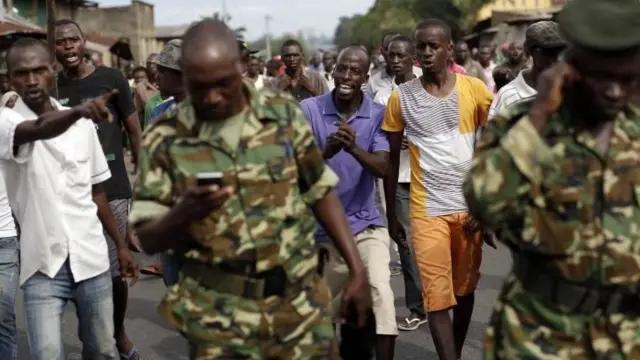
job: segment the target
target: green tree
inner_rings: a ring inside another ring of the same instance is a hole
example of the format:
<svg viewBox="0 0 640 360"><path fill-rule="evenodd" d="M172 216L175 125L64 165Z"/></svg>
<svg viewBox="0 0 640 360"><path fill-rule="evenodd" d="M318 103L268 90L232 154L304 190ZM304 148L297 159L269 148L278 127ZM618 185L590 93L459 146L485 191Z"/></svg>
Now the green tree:
<svg viewBox="0 0 640 360"><path fill-rule="evenodd" d="M305 39L297 35L291 34L284 34L282 35L271 39L271 44L272 54L276 55L280 54L281 48L285 41L292 39L297 40L301 45L306 59L312 54L312 50ZM259 39L250 43L250 49L261 50L266 49L266 41L264 36Z"/></svg>
<svg viewBox="0 0 640 360"><path fill-rule="evenodd" d="M342 47L355 43L364 45L371 49L379 48L382 34L386 32L395 31L409 36L420 20L427 18L439 18L450 25L456 38L467 32L474 24L477 12L485 5L494 1L492 0L377 0L366 14L341 18L334 35L334 42L337 46Z"/></svg>
<svg viewBox="0 0 640 360"><path fill-rule="evenodd" d="M335 30L333 43L339 48L343 48L350 45L353 41L352 36L353 30L356 23L363 15L355 15L351 17L340 17L338 25Z"/></svg>

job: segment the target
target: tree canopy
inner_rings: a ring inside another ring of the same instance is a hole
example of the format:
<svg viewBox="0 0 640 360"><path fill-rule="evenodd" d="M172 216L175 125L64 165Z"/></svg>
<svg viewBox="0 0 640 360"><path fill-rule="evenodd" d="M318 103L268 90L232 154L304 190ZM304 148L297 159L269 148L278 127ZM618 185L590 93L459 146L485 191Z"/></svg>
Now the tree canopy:
<svg viewBox="0 0 640 360"><path fill-rule="evenodd" d="M300 33L296 35L287 33L277 37L271 39L271 44L272 54L275 55L280 54L281 48L285 41L292 39L297 40L301 45L306 58L309 58L312 54L312 50L309 45L304 38L303 34ZM266 49L266 40L264 36L259 39L255 41L250 43L250 49Z"/></svg>
<svg viewBox="0 0 640 360"><path fill-rule="evenodd" d="M342 17L334 33L334 43L340 48L354 44L363 44L372 50L379 47L383 34L393 31L409 36L419 21L428 18L438 18L446 22L451 26L454 36L459 36L473 26L477 12L484 6L493 0L377 0L366 14L349 17Z"/></svg>

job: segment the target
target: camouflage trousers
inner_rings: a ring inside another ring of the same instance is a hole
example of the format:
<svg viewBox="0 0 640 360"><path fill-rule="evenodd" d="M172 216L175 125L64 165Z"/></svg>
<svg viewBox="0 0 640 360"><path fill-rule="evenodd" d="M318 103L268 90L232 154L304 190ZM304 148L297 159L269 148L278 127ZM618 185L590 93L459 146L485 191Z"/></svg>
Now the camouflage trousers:
<svg viewBox="0 0 640 360"><path fill-rule="evenodd" d="M324 279L319 275L314 275L312 282L301 290L292 290L281 298L274 296L259 300L247 299L203 289L194 281L188 278L181 279L180 283L171 288L160 307L160 312L184 334L190 345L190 359L197 360L222 359L245 359L260 360L283 359L292 360L339 359L338 344L331 318L330 292Z"/></svg>
<svg viewBox="0 0 640 360"><path fill-rule="evenodd" d="M484 360L510 359L527 360L531 359L570 360L591 360L595 359L628 360L640 359L640 310L634 314L605 314L601 313L587 314L568 313L559 310L556 306L540 301L523 289L519 281L511 274L504 285L498 303L490 321L485 340Z"/></svg>

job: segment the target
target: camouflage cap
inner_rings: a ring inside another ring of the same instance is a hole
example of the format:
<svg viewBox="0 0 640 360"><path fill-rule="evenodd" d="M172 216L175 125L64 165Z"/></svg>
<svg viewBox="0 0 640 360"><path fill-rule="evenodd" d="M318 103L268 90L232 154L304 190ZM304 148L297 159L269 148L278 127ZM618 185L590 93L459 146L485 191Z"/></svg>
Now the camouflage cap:
<svg viewBox="0 0 640 360"><path fill-rule="evenodd" d="M163 67L178 71L183 71L180 67L179 61L181 56L181 51L182 39L172 39L166 44L162 50L152 62L157 65Z"/></svg>
<svg viewBox="0 0 640 360"><path fill-rule="evenodd" d="M600 51L613 51L626 50L640 46L640 1L636 0L572 0L558 14L557 19L563 37L570 43L589 49Z"/></svg>
<svg viewBox="0 0 640 360"><path fill-rule="evenodd" d="M559 27L557 23L552 21L539 21L528 27L526 31L526 42L529 47L552 48L560 48L565 46L566 44L565 40L561 36Z"/></svg>

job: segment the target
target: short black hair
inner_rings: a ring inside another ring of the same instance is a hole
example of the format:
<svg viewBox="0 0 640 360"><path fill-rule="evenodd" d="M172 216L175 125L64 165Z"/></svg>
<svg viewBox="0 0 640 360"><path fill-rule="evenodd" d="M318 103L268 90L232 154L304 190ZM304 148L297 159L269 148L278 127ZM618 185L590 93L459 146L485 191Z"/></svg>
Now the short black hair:
<svg viewBox="0 0 640 360"><path fill-rule="evenodd" d="M414 48L414 41L410 37L403 35L401 35L396 37L389 43L398 42L406 43L408 46L411 53L413 53L415 49Z"/></svg>
<svg viewBox="0 0 640 360"><path fill-rule="evenodd" d="M288 39L283 43L281 47L281 52L284 48L292 46L296 46L301 50L299 51L304 52L302 46L300 42L294 39Z"/></svg>
<svg viewBox="0 0 640 360"><path fill-rule="evenodd" d="M30 37L24 37L17 40L11 45L6 54L6 60L7 70L10 71L12 66L12 62L10 60L14 51L19 51L27 48L36 47L40 47L45 50L48 57L48 63L51 63L52 57L47 44L44 41Z"/></svg>
<svg viewBox="0 0 640 360"><path fill-rule="evenodd" d="M79 31L81 36L84 38L84 34L81 27L74 21L69 19L60 19L55 22L55 27L57 27L67 25L72 25L76 27Z"/></svg>
<svg viewBox="0 0 640 360"><path fill-rule="evenodd" d="M135 66L131 72L131 74L134 74L138 72L143 72L147 73L147 71L146 67L142 66Z"/></svg>
<svg viewBox="0 0 640 360"><path fill-rule="evenodd" d="M415 31L422 30L432 27L438 27L442 29L445 35L447 42L451 42L453 38L452 39L452 34L451 27L445 22L439 19L435 18L431 18L423 20L416 26Z"/></svg>
<svg viewBox="0 0 640 360"><path fill-rule="evenodd" d="M394 37L394 39L399 36L401 36L401 34L399 32L395 31L386 31L382 33L381 42L381 46L384 46L384 41L387 37L392 36Z"/></svg>

